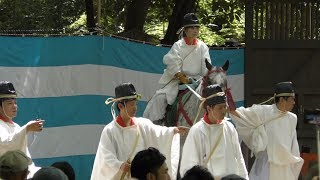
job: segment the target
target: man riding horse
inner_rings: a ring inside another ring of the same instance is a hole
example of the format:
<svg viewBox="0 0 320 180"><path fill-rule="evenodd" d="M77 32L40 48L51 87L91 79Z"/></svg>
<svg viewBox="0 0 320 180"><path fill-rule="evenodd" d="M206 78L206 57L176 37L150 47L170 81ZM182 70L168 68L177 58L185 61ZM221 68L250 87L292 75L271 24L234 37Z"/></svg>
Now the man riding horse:
<svg viewBox="0 0 320 180"><path fill-rule="evenodd" d="M201 40L197 39L199 32L200 25L198 20L194 13L189 13L184 16L183 27L178 30L179 37L183 36L181 39L174 43L174 44L168 53L164 56L163 61L167 67L164 71L163 75L159 81L160 84L163 84L163 88L159 89L152 98L149 102L144 112L143 116L154 121L162 119L165 117L166 109L167 105L172 105L177 97L179 89L179 84L184 84L195 83L190 79L198 79L201 77L206 75L208 71L205 61L207 59L208 62L211 63L208 46L203 42Z"/></svg>

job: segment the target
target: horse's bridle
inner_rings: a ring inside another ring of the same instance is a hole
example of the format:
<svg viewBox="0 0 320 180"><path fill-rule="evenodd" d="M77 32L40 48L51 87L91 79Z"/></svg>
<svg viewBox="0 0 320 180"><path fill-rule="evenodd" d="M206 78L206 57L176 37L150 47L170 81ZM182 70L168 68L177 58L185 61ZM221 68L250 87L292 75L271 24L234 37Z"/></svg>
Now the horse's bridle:
<svg viewBox="0 0 320 180"><path fill-rule="evenodd" d="M208 81L210 74L215 73L219 73L221 72L226 73L225 69L224 71L221 67L217 68L213 68L209 71L207 73L202 79L202 89L203 89L209 85L209 79Z"/></svg>

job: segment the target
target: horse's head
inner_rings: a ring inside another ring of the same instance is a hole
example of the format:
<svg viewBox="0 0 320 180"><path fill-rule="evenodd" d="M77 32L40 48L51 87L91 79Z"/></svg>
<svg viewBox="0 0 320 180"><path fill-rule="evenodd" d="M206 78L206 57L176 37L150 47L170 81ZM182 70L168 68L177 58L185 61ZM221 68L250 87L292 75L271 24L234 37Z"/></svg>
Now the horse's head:
<svg viewBox="0 0 320 180"><path fill-rule="evenodd" d="M228 59L222 67L214 66L207 61L207 58L205 61L207 69L208 69L208 73L207 74L204 78L204 82L203 87L214 84L219 84L225 91L227 84L227 78L226 71L227 71L229 67L229 63Z"/></svg>

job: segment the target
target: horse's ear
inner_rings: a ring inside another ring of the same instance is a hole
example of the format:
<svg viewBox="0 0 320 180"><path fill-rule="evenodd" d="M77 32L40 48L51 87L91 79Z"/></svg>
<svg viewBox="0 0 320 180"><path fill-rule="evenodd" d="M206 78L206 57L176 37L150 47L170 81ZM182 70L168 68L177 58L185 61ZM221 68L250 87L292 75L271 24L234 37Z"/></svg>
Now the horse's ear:
<svg viewBox="0 0 320 180"><path fill-rule="evenodd" d="M223 70L226 71L228 70L229 66L229 61L228 59L222 67Z"/></svg>
<svg viewBox="0 0 320 180"><path fill-rule="evenodd" d="M210 71L212 68L213 67L211 63L210 64L207 58L205 58L206 68Z"/></svg>

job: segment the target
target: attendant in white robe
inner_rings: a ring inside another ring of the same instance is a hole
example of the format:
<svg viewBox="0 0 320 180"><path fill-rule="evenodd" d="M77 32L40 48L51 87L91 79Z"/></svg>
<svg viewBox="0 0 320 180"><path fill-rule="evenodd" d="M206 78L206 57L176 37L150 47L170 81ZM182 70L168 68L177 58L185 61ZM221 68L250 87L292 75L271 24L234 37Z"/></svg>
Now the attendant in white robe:
<svg viewBox="0 0 320 180"><path fill-rule="evenodd" d="M183 28L179 29L179 33L185 33L185 37L182 38L176 42L174 44L168 53L164 56L163 61L167 67L164 72L159 82L161 84L162 88L158 90L149 102L144 112L143 117L147 118L153 121L159 120L164 118L166 110L167 104L172 105L177 97L179 89L179 83L187 84L191 82L189 78L198 79L206 75L207 71L208 72L205 61L206 59L211 63L209 52L209 49L206 44L197 38L199 31L200 25L198 20L194 13L189 13L184 16Z"/></svg>
<svg viewBox="0 0 320 180"><path fill-rule="evenodd" d="M229 122L225 117L226 111L227 111L225 94L219 85L210 85L203 90L203 94L206 99L203 106L206 110L204 117L191 128L188 135L183 148L183 152L180 167L180 172L183 176L187 170L196 165L206 166L216 179L218 179L231 174L236 174L248 180L248 175L238 139L238 135L232 123Z"/></svg>
<svg viewBox="0 0 320 180"><path fill-rule="evenodd" d="M17 95L14 87L12 83L7 81L0 81L0 102L1 100L0 109L0 156L1 156L8 151L20 150L20 151L24 152L27 156L31 158L27 145L27 133L34 132L38 132L42 130L43 126L43 120L30 121L25 125L21 127L13 121L13 118L16 117L18 108L17 107L17 103L16 99ZM39 168L32 163L29 167L30 172L28 176L30 179L33 175Z"/></svg>
<svg viewBox="0 0 320 180"><path fill-rule="evenodd" d="M236 109L235 111L231 111L231 116L236 125L238 133L245 143L252 151L257 156L249 176L251 180L294 180L298 179L301 168L303 164L303 160L300 156L299 147L297 139L296 127L297 123L297 116L290 112L294 106L295 102L295 94L291 82L283 82L276 84L274 98L275 104L269 105L254 105L248 108L241 107Z"/></svg>
<svg viewBox="0 0 320 180"><path fill-rule="evenodd" d="M99 180L120 179L121 175L125 179L130 179L130 163L137 152L150 147L155 147L166 156L166 163L169 169L169 174L173 179L176 178L179 156L179 141L180 137L174 135L179 132L184 132L188 129L181 127L171 127L171 128L155 125L149 119L134 117L137 110L137 100L139 97L134 87L131 83L123 83L115 88L116 99L110 98L105 102L115 102L119 111L119 116L113 118L115 119L105 127L102 133L95 159L91 176L91 180ZM112 111L113 116L116 114Z"/></svg>

